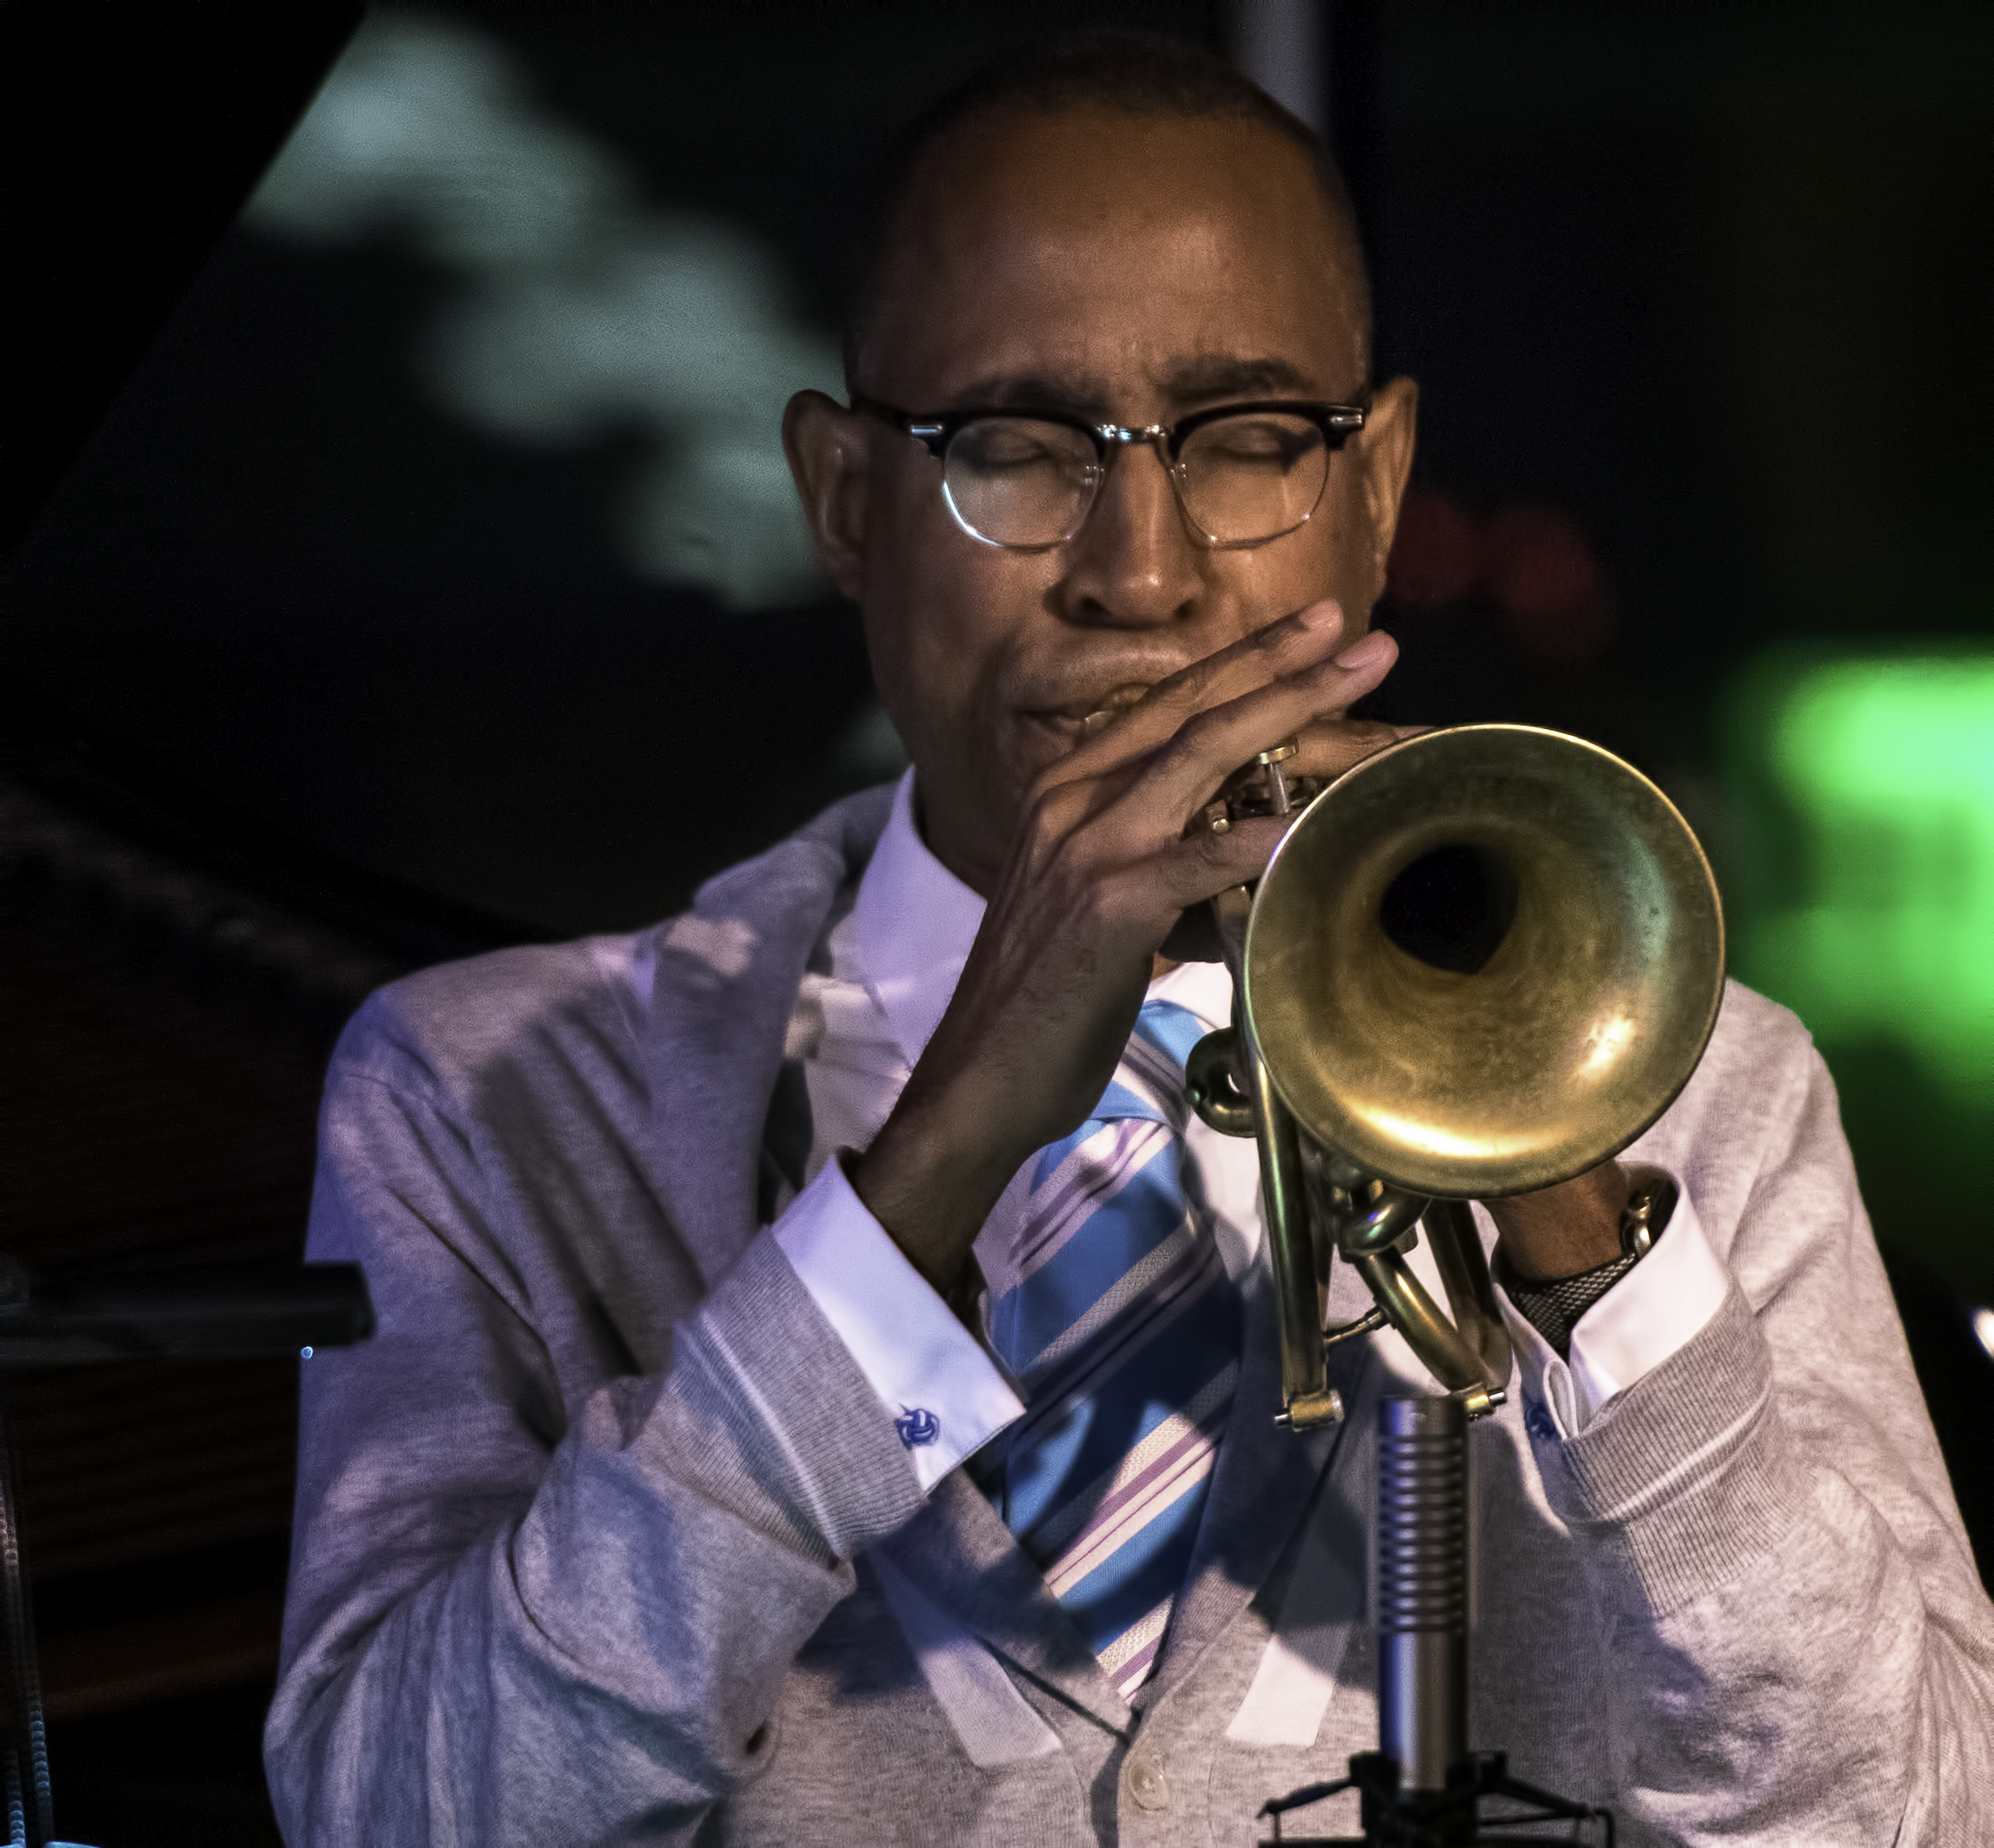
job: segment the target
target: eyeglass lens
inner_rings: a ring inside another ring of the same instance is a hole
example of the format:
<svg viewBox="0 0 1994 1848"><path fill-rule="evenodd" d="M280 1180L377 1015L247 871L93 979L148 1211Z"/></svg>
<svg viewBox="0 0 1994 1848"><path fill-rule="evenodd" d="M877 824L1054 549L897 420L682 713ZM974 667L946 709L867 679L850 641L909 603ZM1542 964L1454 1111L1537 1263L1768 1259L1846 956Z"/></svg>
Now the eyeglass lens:
<svg viewBox="0 0 1994 1848"><path fill-rule="evenodd" d="M1093 442L1084 432L1067 426L1025 416L1002 416L977 419L958 431L946 454L943 485L956 516L977 535L1000 546L1045 548L1071 537L1085 520L1103 472ZM1223 545L1259 543L1295 530L1313 512L1327 480L1329 453L1320 429L1307 418L1287 413L1254 412L1220 418L1200 426L1186 438L1172 472L1186 515L1209 542Z"/></svg>

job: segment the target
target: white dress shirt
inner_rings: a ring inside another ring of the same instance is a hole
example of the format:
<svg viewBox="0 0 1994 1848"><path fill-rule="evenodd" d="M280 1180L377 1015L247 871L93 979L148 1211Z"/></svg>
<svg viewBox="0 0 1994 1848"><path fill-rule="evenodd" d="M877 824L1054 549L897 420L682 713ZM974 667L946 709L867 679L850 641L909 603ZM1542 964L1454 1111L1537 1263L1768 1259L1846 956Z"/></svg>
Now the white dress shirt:
<svg viewBox="0 0 1994 1848"><path fill-rule="evenodd" d="M919 836L910 770L898 786L890 817L848 914L832 925L823 946L830 972L805 973L789 1030L788 1054L802 1062L815 1126L805 1188L774 1225L775 1242L893 1417L923 1489L929 1487L1023 1412L1022 1403L997 1362L913 1266L853 1190L836 1154L867 1146L883 1125L949 1003L983 916L983 901L943 867ZM1608 1402L1696 1336L1722 1303L1729 1279L1684 1191L1662 1239L1574 1325L1565 1360L1497 1289L1529 1394L1562 1438L1580 1431ZM1228 1269L1239 1275L1251 1262L1261 1234L1257 1151L1249 1141L1219 1136L1194 1117L1185 1139L1214 1210ZM1215 1028L1231 1019L1231 980L1223 964L1182 963L1150 986L1149 997L1176 1002ZM1006 1288L1015 1214L1009 1194L978 1236L975 1253L993 1296Z"/></svg>

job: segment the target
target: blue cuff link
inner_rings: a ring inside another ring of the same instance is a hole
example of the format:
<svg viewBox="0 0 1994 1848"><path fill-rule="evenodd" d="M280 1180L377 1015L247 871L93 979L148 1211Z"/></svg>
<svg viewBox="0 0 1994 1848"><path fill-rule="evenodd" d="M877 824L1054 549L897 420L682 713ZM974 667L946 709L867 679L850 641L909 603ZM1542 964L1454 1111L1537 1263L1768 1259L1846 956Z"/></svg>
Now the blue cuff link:
<svg viewBox="0 0 1994 1848"><path fill-rule="evenodd" d="M1548 1410L1543 1403L1527 1393L1524 1397L1524 1421L1527 1430L1532 1437L1542 1441L1554 1442L1558 1441L1558 1433Z"/></svg>

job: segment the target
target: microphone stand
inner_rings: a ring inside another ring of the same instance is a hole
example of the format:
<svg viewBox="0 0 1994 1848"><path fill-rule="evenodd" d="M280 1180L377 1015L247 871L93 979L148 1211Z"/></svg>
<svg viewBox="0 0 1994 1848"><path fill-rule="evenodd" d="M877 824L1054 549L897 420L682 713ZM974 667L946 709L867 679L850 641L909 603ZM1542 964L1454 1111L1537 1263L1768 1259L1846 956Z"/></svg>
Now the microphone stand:
<svg viewBox="0 0 1994 1848"><path fill-rule="evenodd" d="M1273 1841L1304 1848L1444 1848L1486 1841L1530 1848L1588 1839L1578 1831L1596 1825L1603 1848L1613 1848L1615 1821L1608 1811L1566 1799L1509 1776L1504 1753L1467 1750L1467 1580L1466 1408L1458 1396L1388 1398L1380 1407L1377 1516L1380 1749L1351 1757L1346 1777L1305 1787L1264 1804L1260 1814L1273 1821ZM1361 1838L1285 1838L1282 1819L1288 1812L1353 1788L1360 1795ZM1573 1823L1573 1833L1559 1838L1512 1832L1535 1823ZM1500 1813L1482 1814L1484 1802L1500 1803Z"/></svg>
<svg viewBox="0 0 1994 1848"><path fill-rule="evenodd" d="M37 1279L10 1257L0 1256L0 1370L150 1358L277 1357L353 1344L372 1335L375 1318L360 1265L352 1264L133 1271L97 1280ZM55 1841L39 1681L9 1444L0 1424L0 1803L5 1804L6 1848L79 1848Z"/></svg>

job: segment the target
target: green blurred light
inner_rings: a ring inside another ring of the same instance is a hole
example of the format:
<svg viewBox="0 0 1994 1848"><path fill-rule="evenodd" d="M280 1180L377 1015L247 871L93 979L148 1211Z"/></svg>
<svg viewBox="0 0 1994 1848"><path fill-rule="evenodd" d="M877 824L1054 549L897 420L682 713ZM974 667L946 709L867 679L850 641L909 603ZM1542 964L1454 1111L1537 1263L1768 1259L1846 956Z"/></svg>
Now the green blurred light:
<svg viewBox="0 0 1994 1848"><path fill-rule="evenodd" d="M1994 1098L1994 656L1842 660L1814 666L1787 679L1761 714L1766 766L1804 824L1809 853L1809 889L1800 904L1748 924L1740 941L1745 973L1790 1004L1825 1040L1893 1037L1909 1045L1948 1087Z"/></svg>

